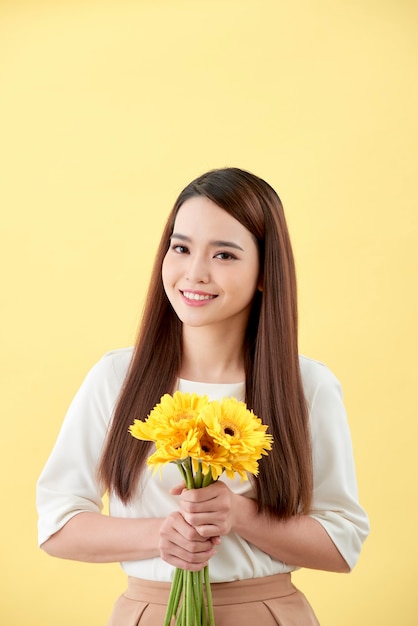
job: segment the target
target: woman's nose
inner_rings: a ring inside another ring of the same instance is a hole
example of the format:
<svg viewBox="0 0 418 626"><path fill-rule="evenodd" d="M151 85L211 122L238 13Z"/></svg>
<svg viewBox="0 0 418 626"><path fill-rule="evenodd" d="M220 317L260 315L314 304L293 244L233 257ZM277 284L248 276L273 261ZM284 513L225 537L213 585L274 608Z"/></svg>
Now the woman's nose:
<svg viewBox="0 0 418 626"><path fill-rule="evenodd" d="M190 282L197 283L205 283L209 282L209 269L205 260L197 255L188 257L190 258L186 273L186 277Z"/></svg>

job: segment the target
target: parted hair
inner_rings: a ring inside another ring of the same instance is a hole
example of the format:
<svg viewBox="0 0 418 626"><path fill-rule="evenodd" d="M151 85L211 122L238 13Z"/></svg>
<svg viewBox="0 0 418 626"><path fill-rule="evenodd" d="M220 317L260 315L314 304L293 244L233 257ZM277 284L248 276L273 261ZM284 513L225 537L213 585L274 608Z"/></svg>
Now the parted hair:
<svg viewBox="0 0 418 626"><path fill-rule="evenodd" d="M193 180L180 194L169 215L156 256L138 335L130 366L117 403L99 466L99 477L105 487L126 503L134 497L139 478L150 450L150 443L136 440L127 431L134 419L145 419L164 393L174 393L182 358L182 326L164 291L161 274L163 261L169 247L177 211L187 199L197 196L205 196L241 223L256 239L259 254L261 290L257 290L251 308L244 345L246 403L266 425L274 439L273 450L260 460L258 477L254 479L258 509L284 519L301 512L308 512L312 495L312 459L307 407L302 384L299 362L296 275L292 248L281 201L274 189L265 181L251 173L237 168L223 168L210 171Z"/></svg>

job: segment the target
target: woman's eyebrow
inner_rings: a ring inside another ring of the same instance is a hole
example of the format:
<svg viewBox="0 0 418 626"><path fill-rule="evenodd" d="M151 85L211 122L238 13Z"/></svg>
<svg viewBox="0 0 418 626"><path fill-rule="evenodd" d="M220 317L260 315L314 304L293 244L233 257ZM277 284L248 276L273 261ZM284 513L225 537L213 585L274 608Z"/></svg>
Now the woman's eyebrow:
<svg viewBox="0 0 418 626"><path fill-rule="evenodd" d="M237 244L233 242L221 240L217 240L210 242L212 246L220 247L227 247L237 249L243 251L243 248Z"/></svg>
<svg viewBox="0 0 418 626"><path fill-rule="evenodd" d="M209 242L210 246L221 247L227 247L243 251L243 248L237 244L233 242L224 240L214 240ZM171 239L176 239L187 242L191 242L190 238L184 235L178 233L174 233L171 235Z"/></svg>

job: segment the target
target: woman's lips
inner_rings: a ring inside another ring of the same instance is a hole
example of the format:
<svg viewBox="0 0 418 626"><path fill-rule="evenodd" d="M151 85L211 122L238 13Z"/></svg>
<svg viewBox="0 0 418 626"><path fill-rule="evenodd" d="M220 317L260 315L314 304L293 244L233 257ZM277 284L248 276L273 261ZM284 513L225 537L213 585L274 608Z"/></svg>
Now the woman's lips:
<svg viewBox="0 0 418 626"><path fill-rule="evenodd" d="M187 291L185 290L180 292L183 295L184 299L191 303L203 303L212 300L218 296L216 295L203 292Z"/></svg>

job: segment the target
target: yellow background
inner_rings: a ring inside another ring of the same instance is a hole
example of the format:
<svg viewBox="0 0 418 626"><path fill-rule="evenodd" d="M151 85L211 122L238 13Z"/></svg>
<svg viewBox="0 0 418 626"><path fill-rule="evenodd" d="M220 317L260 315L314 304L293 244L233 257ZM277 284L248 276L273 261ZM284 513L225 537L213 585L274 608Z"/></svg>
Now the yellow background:
<svg viewBox="0 0 418 626"><path fill-rule="evenodd" d="M343 383L354 445L361 499L370 515L372 530L356 569L349 576L307 571L294 576L317 610L322 626L418 624L417 575L417 341L418 7L415 0L130 0L93 2L7 1L0 2L1 352L1 540L0 621L6 626L103 625L125 581L118 565L79 564L50 558L36 548L35 482L55 439L68 404L88 369L108 350L133 343L153 255L165 217L180 189L197 175L213 167L232 165L252 170L269 181L283 199L294 244L299 278L301 318L301 351L328 364Z"/></svg>

